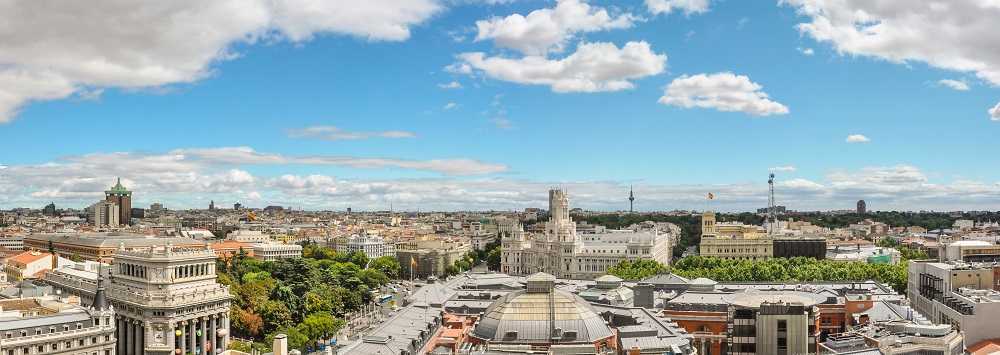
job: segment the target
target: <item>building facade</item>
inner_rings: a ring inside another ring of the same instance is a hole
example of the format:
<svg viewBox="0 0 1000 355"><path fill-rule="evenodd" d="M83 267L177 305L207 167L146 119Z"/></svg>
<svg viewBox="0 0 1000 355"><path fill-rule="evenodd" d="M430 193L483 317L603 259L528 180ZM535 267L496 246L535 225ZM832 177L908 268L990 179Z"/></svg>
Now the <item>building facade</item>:
<svg viewBox="0 0 1000 355"><path fill-rule="evenodd" d="M161 246L169 244L177 248L204 248L204 242L184 237L160 237L140 234L122 233L71 233L31 234L24 238L24 248L31 250L51 250L64 257L76 256L83 260L98 261L104 263L112 263L118 250L145 250L158 245Z"/></svg>
<svg viewBox="0 0 1000 355"><path fill-rule="evenodd" d="M464 257L471 249L470 244L459 240L440 238L430 238L430 239L407 241L397 245L396 258L401 267L401 275L422 278L433 276L439 277L445 275L447 267L454 264L454 262Z"/></svg>
<svg viewBox="0 0 1000 355"><path fill-rule="evenodd" d="M96 227L117 227L121 224L119 206L109 201L99 201L89 207L91 214L91 223Z"/></svg>
<svg viewBox="0 0 1000 355"><path fill-rule="evenodd" d="M996 337L996 329L1000 329L1000 292L995 291L994 268L992 264L980 265L961 263L945 263L921 261L909 261L908 274L907 296L914 308L935 323L952 325L964 333L967 344L973 344Z"/></svg>
<svg viewBox="0 0 1000 355"><path fill-rule="evenodd" d="M363 252L368 258L372 259L387 256L395 257L396 251L395 243L387 242L381 237L376 235L372 235L362 232L363 233L352 235L349 237L337 240L335 247L338 252L346 253L350 253L358 251Z"/></svg>
<svg viewBox="0 0 1000 355"><path fill-rule="evenodd" d="M716 221L716 216L714 212L709 211L702 214L702 233L699 251L701 256L743 260L760 260L773 257L773 239L769 237L763 227L733 223L721 223Z"/></svg>
<svg viewBox="0 0 1000 355"><path fill-rule="evenodd" d="M123 187L119 178L116 184L109 189L105 191L105 201L113 204L118 207L118 218L119 224L126 225L131 225L131 208L132 192Z"/></svg>
<svg viewBox="0 0 1000 355"><path fill-rule="evenodd" d="M301 245L293 244L269 243L257 243L252 245L252 257L259 260L266 261L274 261L282 259L297 258L301 257L303 249Z"/></svg>
<svg viewBox="0 0 1000 355"><path fill-rule="evenodd" d="M125 354L116 351L116 334L114 320L114 312L108 305L106 301L102 304L91 308L87 308L46 298L26 298L18 299L0 300L0 354L13 355L45 354L50 355L70 355L87 354L108 355Z"/></svg>
<svg viewBox="0 0 1000 355"><path fill-rule="evenodd" d="M592 234L578 232L576 223L569 216L569 198L562 190L555 189L549 191L549 205L550 217L541 233L527 233L518 222L510 221L500 226L501 242L501 272L513 275L527 275L539 272L548 273L560 278L577 279L591 279L606 274L608 269L625 260L649 259L668 266L671 256L671 234L660 232L656 230L607 230Z"/></svg>
<svg viewBox="0 0 1000 355"><path fill-rule="evenodd" d="M117 353L157 355L180 354L212 354L225 349L229 339L231 297L227 287L216 282L216 254L209 248L196 249L178 248L169 245L155 247L145 250L118 250L113 268L98 273L88 272L64 267L45 275L45 281L63 293L79 296L83 305L96 304L95 295L101 275L108 274L110 283L107 298L116 311Z"/></svg>

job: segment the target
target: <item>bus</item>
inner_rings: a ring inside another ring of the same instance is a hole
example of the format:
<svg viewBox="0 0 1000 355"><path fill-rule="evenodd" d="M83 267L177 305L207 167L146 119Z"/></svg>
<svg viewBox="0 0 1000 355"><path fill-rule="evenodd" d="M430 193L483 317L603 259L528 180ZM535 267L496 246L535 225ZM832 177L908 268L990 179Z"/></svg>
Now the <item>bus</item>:
<svg viewBox="0 0 1000 355"><path fill-rule="evenodd" d="M379 297L379 303L385 303L392 299L394 297L391 295L383 295Z"/></svg>

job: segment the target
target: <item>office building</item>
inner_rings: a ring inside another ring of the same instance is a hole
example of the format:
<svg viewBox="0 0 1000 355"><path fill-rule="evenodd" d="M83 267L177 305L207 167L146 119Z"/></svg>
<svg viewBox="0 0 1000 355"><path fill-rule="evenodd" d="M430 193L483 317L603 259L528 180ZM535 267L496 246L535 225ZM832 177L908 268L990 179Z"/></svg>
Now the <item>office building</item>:
<svg viewBox="0 0 1000 355"><path fill-rule="evenodd" d="M121 224L119 206L109 201L99 201L89 207L91 213L91 223L96 227L106 227L113 228L117 227Z"/></svg>
<svg viewBox="0 0 1000 355"><path fill-rule="evenodd" d="M56 207L54 203L50 203L44 207L42 211L43 215L50 216L56 216L57 212Z"/></svg>
<svg viewBox="0 0 1000 355"><path fill-rule="evenodd" d="M116 351L117 334L114 321L115 313L108 305L102 290L101 300L92 307L84 307L64 302L48 297L0 300L0 354L11 355L45 354L50 355L107 355L126 354Z"/></svg>
<svg viewBox="0 0 1000 355"><path fill-rule="evenodd" d="M773 238L773 257L791 258L792 257L809 257L822 260L826 257L827 249L827 239L823 237L809 237L805 236L799 237L779 237Z"/></svg>
<svg viewBox="0 0 1000 355"><path fill-rule="evenodd" d="M302 246L295 244L272 243L256 243L252 244L252 257L259 260L266 261L276 261L281 259L298 258L302 257Z"/></svg>
<svg viewBox="0 0 1000 355"><path fill-rule="evenodd" d="M951 324L964 333L967 345L998 337L995 329L1000 329L1000 292L996 292L995 268L993 264L946 263L923 261L910 261L908 267L907 295L914 308L935 323L942 324Z"/></svg>
<svg viewBox="0 0 1000 355"><path fill-rule="evenodd" d="M856 210L857 214L861 215L865 215L867 213L867 209L866 202L863 200L859 200L857 203Z"/></svg>
<svg viewBox="0 0 1000 355"><path fill-rule="evenodd" d="M939 245L938 258L940 262L1000 262L1000 245L980 240L962 240L952 241L947 239L942 239Z"/></svg>
<svg viewBox="0 0 1000 355"><path fill-rule="evenodd" d="M576 224L569 216L569 199L563 190L549 190L549 205L550 217L541 233L528 233L518 222L512 221L503 222L499 229L501 236L501 272L513 275L526 275L538 272L545 272L561 278L591 280L607 273L608 269L625 260L653 260L668 266L671 256L671 233L661 233L658 229L640 230L603 230L597 233L579 233Z"/></svg>
<svg viewBox="0 0 1000 355"><path fill-rule="evenodd" d="M426 278L433 276L439 277L445 275L447 267L453 265L455 261L462 259L472 249L469 243L459 240L432 237L399 243L396 247L396 258L401 267L400 273L405 277Z"/></svg>
<svg viewBox="0 0 1000 355"><path fill-rule="evenodd" d="M122 186L120 178L118 178L117 183L108 190L105 191L105 201L116 205L118 209L118 214L117 221L123 225L131 225L131 208L132 192Z"/></svg>
<svg viewBox="0 0 1000 355"><path fill-rule="evenodd" d="M109 285L106 298L116 311L117 353L157 355L180 354L206 354L215 353L225 349L229 339L231 297L227 287L217 283L215 253L210 249L204 247L197 249L177 248L169 244L144 250L118 250L112 267L96 273L71 267L60 268L46 274L45 281L63 293L78 296L85 306L99 304L100 279L108 275Z"/></svg>

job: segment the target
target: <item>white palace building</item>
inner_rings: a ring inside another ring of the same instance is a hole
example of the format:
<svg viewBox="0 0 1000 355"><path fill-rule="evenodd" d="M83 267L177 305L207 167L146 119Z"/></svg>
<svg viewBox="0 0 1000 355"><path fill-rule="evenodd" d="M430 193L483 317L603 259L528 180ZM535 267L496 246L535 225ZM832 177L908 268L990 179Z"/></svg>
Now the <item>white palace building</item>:
<svg viewBox="0 0 1000 355"><path fill-rule="evenodd" d="M526 233L519 222L509 222L500 226L502 248L501 265L501 272L511 275L528 275L540 272L552 274L559 278L572 279L591 279L606 274L608 269L624 260L652 259L668 266L671 255L671 234L660 233L654 229L646 230L609 230L592 233L578 233L575 222L569 216L569 199L563 190L554 189L549 191L549 202L550 220L546 222L544 233Z"/></svg>

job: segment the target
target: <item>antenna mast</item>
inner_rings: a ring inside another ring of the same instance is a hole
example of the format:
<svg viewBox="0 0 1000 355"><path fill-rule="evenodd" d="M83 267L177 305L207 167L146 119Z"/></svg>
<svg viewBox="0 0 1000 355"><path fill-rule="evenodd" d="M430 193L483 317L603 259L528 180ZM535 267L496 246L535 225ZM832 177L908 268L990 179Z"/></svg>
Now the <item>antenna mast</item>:
<svg viewBox="0 0 1000 355"><path fill-rule="evenodd" d="M774 181L775 175L772 171L769 175L768 185L769 183L768 207L767 211L768 233L769 235L773 235L775 231L776 217L775 197L774 192Z"/></svg>

